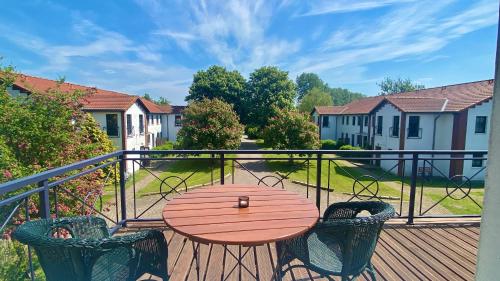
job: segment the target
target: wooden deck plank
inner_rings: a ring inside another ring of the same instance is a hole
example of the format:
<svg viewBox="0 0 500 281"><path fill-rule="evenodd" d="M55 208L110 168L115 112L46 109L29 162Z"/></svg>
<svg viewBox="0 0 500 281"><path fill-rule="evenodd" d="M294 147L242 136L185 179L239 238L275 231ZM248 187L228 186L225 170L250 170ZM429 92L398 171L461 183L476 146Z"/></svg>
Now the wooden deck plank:
<svg viewBox="0 0 500 281"><path fill-rule="evenodd" d="M406 226L406 225L391 224L384 227L372 261L376 271L378 280L472 280L474 277L478 243L479 225L466 226L442 224L438 225ZM169 269L172 281L197 280L195 267L191 266L192 254L192 246L189 240L183 245L184 237L178 234L173 234L171 230L166 230L165 235L169 242ZM201 275L201 280L221 280L223 251L223 246L219 245L213 246L205 279L203 279L209 252L210 246L201 244ZM260 280L270 280L273 269L271 263L267 246L256 247ZM313 271L309 272L303 268L297 268L286 274L283 280L289 281L326 280ZM253 274L255 273L255 261L252 249L244 259L244 263ZM235 259L227 254L225 269L226 274L235 264ZM238 274L237 268L226 280L237 280ZM275 245L270 243L273 262L276 262ZM251 275L243 271L241 280L253 280ZM159 280L154 277L144 275L140 280ZM234 253L238 254L238 246L228 246ZM363 274L358 280L370 280L367 274ZM150 223L151 226L157 227L162 224ZM291 264L300 264L297 260ZM177 256L178 262L174 265ZM141 227L147 226L142 223Z"/></svg>

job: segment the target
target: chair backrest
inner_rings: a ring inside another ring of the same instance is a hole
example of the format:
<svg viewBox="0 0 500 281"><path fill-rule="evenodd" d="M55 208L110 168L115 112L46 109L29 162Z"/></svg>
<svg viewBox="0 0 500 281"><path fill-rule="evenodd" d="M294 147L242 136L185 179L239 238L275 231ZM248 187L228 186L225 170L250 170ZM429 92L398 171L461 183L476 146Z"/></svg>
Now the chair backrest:
<svg viewBox="0 0 500 281"><path fill-rule="evenodd" d="M324 220L325 224L334 223L337 231L343 231L343 266L342 270L343 274L348 275L356 274L362 271L369 262L375 249L384 222L394 215L394 208L389 204L382 202L364 201L366 202L344 202L333 204L325 211ZM369 215L363 216L357 216L364 211L368 211Z"/></svg>
<svg viewBox="0 0 500 281"><path fill-rule="evenodd" d="M104 220L96 217L88 217L77 217L54 219L44 219L28 221L19 226L12 235L15 239L34 248L46 276L47 280L84 280L88 274L87 258L90 250L79 246L73 241L84 239L100 239L110 237ZM58 238L60 229L69 232L71 238L66 239Z"/></svg>

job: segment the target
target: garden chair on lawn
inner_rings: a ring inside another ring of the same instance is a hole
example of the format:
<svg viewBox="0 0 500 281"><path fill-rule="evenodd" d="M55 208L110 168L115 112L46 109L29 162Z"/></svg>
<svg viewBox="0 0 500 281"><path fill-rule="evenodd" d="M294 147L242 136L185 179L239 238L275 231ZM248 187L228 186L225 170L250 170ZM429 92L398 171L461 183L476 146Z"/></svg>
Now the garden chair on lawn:
<svg viewBox="0 0 500 281"><path fill-rule="evenodd" d="M347 202L335 203L328 207L324 214L323 220L305 234L296 238L276 243L280 265L289 265L285 270L282 269L279 275L283 276L288 271L296 267L304 267L318 273L322 276L332 280L331 276L339 276L344 280L353 280L366 270L370 276L372 280L376 280L375 272L371 260L374 251L384 222L394 215L394 210L391 205L383 202ZM300 260L303 264L290 266L290 262L296 259ZM368 216L357 216L364 211L370 212Z"/></svg>
<svg viewBox="0 0 500 281"><path fill-rule="evenodd" d="M167 269L167 244L162 232L155 230L142 231L137 233L117 236L110 236L105 222L102 218L82 216L56 219L44 219L28 221L19 226L13 234L15 239L34 248L46 276L47 280L110 280L135 280L145 273L149 273L168 280Z"/></svg>

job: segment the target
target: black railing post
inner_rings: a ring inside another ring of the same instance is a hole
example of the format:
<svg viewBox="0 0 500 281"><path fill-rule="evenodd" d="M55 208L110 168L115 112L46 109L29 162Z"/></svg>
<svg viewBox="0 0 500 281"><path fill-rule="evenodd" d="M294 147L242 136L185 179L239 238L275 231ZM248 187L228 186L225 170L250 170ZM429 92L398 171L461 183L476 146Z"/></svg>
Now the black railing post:
<svg viewBox="0 0 500 281"><path fill-rule="evenodd" d="M120 163L119 172L120 180L119 178L120 184L120 196L121 214L121 218L124 222L127 218L126 209L126 196L125 192L126 188L126 181L125 177L126 171L126 159L124 154L123 154L119 156Z"/></svg>
<svg viewBox="0 0 500 281"><path fill-rule="evenodd" d="M417 153L413 153L412 162L411 182L410 183L410 193L409 202L408 217L407 224L413 224L415 207L416 195L417 178L418 174L418 161L419 157ZM404 176L404 172L403 170L403 174Z"/></svg>
<svg viewBox="0 0 500 281"><path fill-rule="evenodd" d="M224 185L224 181L225 173L224 169L225 165L225 160L224 153L221 153L220 156L220 181L221 185Z"/></svg>
<svg viewBox="0 0 500 281"><path fill-rule="evenodd" d="M316 183L316 205L318 209L319 210L320 210L321 196L321 166L322 162L321 157L322 156L318 151L317 156L317 164Z"/></svg>
<svg viewBox="0 0 500 281"><path fill-rule="evenodd" d="M43 191L39 191L39 198L40 204L39 208L40 212L40 217L46 219L50 218L50 204L49 197L48 180L43 180L38 183L39 188L40 187L44 187Z"/></svg>

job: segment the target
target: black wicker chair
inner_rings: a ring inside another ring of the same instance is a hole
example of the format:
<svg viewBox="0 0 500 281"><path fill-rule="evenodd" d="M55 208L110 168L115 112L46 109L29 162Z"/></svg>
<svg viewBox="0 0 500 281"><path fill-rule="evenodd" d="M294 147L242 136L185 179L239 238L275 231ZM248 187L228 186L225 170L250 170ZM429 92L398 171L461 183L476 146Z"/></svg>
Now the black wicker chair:
<svg viewBox="0 0 500 281"><path fill-rule="evenodd" d="M47 280L73 280L77 281L98 280L135 280L145 273L149 273L168 280L167 269L167 244L162 232L154 230L143 231L132 234L116 236L110 236L105 222L102 218L84 216L58 219L44 219L29 221L19 226L13 234L15 239L34 248L44 271ZM61 231L68 232L71 238L57 238Z"/></svg>
<svg viewBox="0 0 500 281"><path fill-rule="evenodd" d="M276 243L279 262L281 266L288 264L296 258L304 264L289 266L283 270L282 266L278 274L278 280L288 271L296 267L305 267L331 280L331 276L339 276L344 280L353 280L366 270L373 280L377 280L375 274L371 260L374 251L384 222L394 215L394 208L385 202L347 202L335 203L328 207L324 214L323 220L305 234L296 238ZM370 212L369 216L357 216L364 211Z"/></svg>

